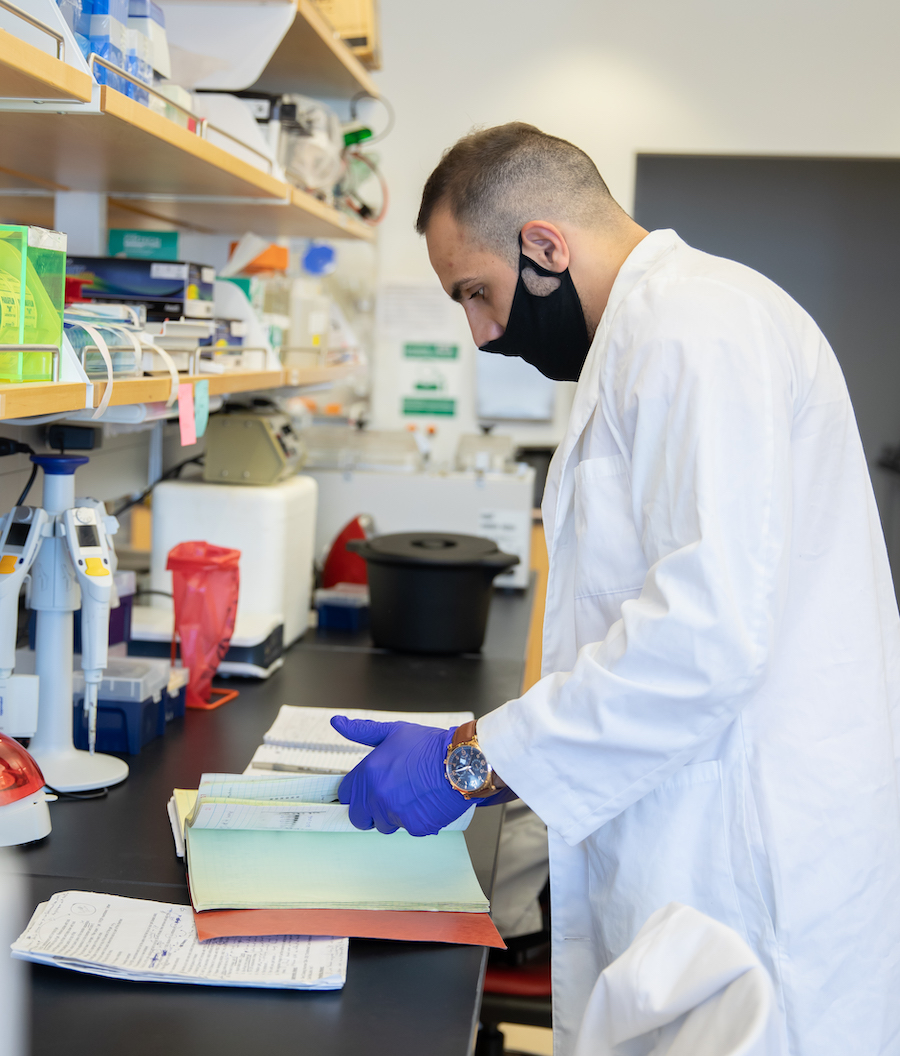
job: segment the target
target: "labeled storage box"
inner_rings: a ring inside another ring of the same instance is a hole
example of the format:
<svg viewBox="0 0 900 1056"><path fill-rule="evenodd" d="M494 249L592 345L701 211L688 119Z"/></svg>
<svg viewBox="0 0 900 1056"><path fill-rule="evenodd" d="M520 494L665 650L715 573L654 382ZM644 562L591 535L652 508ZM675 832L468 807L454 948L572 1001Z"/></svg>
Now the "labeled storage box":
<svg viewBox="0 0 900 1056"><path fill-rule="evenodd" d="M316 6L339 35L343 41L364 66L370 69L381 69L381 56L378 7L377 0L316 0Z"/></svg>
<svg viewBox="0 0 900 1056"><path fill-rule="evenodd" d="M66 235L58 232L36 227L0 224L0 383L53 380L53 349L59 350L62 340L66 258Z"/></svg>
<svg viewBox="0 0 900 1056"><path fill-rule="evenodd" d="M160 321L173 318L213 319L215 269L205 265L183 262L114 257L68 256L66 268L67 277L82 281L81 295L86 299L102 303L123 303L136 306L145 305L147 321Z"/></svg>

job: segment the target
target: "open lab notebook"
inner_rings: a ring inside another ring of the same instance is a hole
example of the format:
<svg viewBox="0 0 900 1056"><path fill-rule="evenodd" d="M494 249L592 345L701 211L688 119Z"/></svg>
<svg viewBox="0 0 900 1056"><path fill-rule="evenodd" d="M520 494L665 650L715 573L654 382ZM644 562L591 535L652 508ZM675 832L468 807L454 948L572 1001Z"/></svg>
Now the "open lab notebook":
<svg viewBox="0 0 900 1056"><path fill-rule="evenodd" d="M471 864L463 832L475 808L436 836L414 837L402 830L388 836L374 831L359 831L350 824L346 807L336 802L340 776L299 774L290 778L261 778L250 775L205 775L188 814L189 792L181 790L174 798L174 813L182 819L192 903L197 911L225 909L335 909L487 913L489 907Z"/></svg>

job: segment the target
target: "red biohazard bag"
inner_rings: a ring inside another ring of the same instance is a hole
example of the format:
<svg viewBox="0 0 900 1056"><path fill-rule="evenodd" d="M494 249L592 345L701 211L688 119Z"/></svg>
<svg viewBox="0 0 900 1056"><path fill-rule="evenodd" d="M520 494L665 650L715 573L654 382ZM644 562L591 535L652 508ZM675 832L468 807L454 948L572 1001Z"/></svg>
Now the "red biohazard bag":
<svg viewBox="0 0 900 1056"><path fill-rule="evenodd" d="M227 652L234 629L239 589L239 550L220 547L201 541L189 541L177 545L168 554L167 569L172 571L174 610L173 658L175 647L175 634L180 639L182 662L190 671L185 704L188 708L212 709L238 696L236 691L212 690L211 683L219 664ZM210 703L211 694L215 694L221 698Z"/></svg>

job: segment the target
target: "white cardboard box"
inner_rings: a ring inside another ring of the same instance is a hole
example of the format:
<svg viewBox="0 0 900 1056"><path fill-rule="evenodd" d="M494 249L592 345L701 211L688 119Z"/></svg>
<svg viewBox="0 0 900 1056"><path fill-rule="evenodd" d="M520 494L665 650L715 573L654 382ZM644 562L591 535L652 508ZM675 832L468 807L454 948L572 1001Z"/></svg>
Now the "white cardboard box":
<svg viewBox="0 0 900 1056"><path fill-rule="evenodd" d="M312 585L312 572L318 489L314 480L305 476L297 476L271 486L226 485L196 481L167 481L159 483L153 490L151 589L171 592L171 574L165 568L169 551L179 543L194 539L241 550L238 613L283 616L285 647L302 635L307 629Z"/></svg>

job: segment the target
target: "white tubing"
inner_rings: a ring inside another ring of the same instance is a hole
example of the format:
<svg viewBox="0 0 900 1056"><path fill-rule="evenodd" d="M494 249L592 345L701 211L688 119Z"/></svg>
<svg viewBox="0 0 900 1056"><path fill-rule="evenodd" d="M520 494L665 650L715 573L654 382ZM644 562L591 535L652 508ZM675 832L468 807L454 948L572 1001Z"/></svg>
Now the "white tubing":
<svg viewBox="0 0 900 1056"><path fill-rule="evenodd" d="M92 420L101 417L108 407L113 392L113 370L111 358L107 344L101 334L94 326L82 321L77 321L75 325L81 326L93 340L102 358L107 371L107 385L100 403L92 415Z"/></svg>
<svg viewBox="0 0 900 1056"><path fill-rule="evenodd" d="M170 394L166 402L166 407L171 408L177 399L180 378L176 364L169 353L164 349L150 340L147 336L142 334L141 339L144 346L160 356L162 359L169 373L171 381Z"/></svg>

